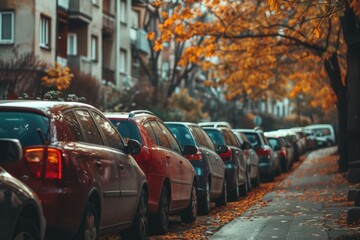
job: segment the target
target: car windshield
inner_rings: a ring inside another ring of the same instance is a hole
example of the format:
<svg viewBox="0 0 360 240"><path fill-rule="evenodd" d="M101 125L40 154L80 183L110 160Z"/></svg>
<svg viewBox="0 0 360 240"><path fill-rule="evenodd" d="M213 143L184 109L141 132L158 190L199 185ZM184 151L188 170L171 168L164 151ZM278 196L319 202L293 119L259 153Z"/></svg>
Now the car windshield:
<svg viewBox="0 0 360 240"><path fill-rule="evenodd" d="M313 129L313 131L315 134L315 135L320 137L322 136L326 136L330 135L330 130L327 128L320 128L318 129Z"/></svg>
<svg viewBox="0 0 360 240"><path fill-rule="evenodd" d="M204 129L205 131L211 139L215 145L226 145L225 142L225 141L221 133L222 132L220 132L216 130L208 129Z"/></svg>
<svg viewBox="0 0 360 240"><path fill-rule="evenodd" d="M166 126L168 126L170 130L173 134L179 143L183 150L185 145L195 145L194 139L193 138L190 133L188 128L184 126L178 125L173 125L169 124Z"/></svg>
<svg viewBox="0 0 360 240"><path fill-rule="evenodd" d="M23 148L25 148L31 145L39 145L44 144L41 136L42 134L46 141L50 139L49 134L49 119L45 116L33 113L23 112L0 112L0 138L14 138L19 140Z"/></svg>
<svg viewBox="0 0 360 240"><path fill-rule="evenodd" d="M138 143L142 143L142 140L139 131L137 127L133 122L126 120L111 120L111 121L116 127L123 138L126 142L129 139L134 139L138 141L140 142Z"/></svg>

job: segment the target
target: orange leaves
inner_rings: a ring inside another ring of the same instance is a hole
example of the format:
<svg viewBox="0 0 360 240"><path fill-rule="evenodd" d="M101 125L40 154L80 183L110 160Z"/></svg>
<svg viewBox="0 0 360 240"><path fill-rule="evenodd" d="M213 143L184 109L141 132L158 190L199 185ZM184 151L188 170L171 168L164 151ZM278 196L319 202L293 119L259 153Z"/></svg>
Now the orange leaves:
<svg viewBox="0 0 360 240"><path fill-rule="evenodd" d="M150 32L147 34L147 38L150 40L154 40L155 36L155 32Z"/></svg>
<svg viewBox="0 0 360 240"><path fill-rule="evenodd" d="M156 1L152 1L151 4L153 7L157 8L161 7L162 3L162 1L160 0L154 0Z"/></svg>
<svg viewBox="0 0 360 240"><path fill-rule="evenodd" d="M268 0L268 3L271 11L274 11L278 12L280 8L280 5L282 0Z"/></svg>
<svg viewBox="0 0 360 240"><path fill-rule="evenodd" d="M63 66L56 62L54 67L50 67L47 71L47 76L44 76L41 80L43 85L47 87L52 87L52 86L56 87L59 91L66 89L70 86L73 75L68 67L63 67Z"/></svg>
<svg viewBox="0 0 360 240"><path fill-rule="evenodd" d="M353 9L356 15L359 16L360 16L360 0L353 0L350 5Z"/></svg>

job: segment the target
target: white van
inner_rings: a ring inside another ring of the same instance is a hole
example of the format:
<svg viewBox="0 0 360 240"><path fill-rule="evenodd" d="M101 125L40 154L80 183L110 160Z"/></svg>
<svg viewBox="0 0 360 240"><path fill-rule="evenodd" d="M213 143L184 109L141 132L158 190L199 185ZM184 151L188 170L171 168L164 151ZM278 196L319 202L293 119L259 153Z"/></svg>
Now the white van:
<svg viewBox="0 0 360 240"><path fill-rule="evenodd" d="M311 129L314 133L316 137L322 137L326 138L329 143L329 145L335 145L336 141L335 132L333 126L330 124L312 124L314 125L309 125L304 128L307 129Z"/></svg>

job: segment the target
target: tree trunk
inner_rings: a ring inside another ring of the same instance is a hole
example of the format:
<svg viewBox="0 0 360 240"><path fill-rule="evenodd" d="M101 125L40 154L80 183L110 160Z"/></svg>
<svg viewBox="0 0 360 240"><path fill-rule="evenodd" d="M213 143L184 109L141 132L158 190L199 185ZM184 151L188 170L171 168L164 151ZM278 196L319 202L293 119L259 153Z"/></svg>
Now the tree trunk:
<svg viewBox="0 0 360 240"><path fill-rule="evenodd" d="M360 101L360 38L359 19L349 7L341 19L341 23L343 28L344 37L348 48L347 51L347 63L346 86L347 95L346 99L347 111L347 129L346 133L347 139L347 154L349 166L351 168L351 162L360 161L360 107L359 109Z"/></svg>
<svg viewBox="0 0 360 240"><path fill-rule="evenodd" d="M339 159L339 169L344 172L348 170L348 166L347 147L347 135L346 137L347 131L347 104L346 99L344 94L343 96L339 97L338 100L338 130L337 141L338 145Z"/></svg>

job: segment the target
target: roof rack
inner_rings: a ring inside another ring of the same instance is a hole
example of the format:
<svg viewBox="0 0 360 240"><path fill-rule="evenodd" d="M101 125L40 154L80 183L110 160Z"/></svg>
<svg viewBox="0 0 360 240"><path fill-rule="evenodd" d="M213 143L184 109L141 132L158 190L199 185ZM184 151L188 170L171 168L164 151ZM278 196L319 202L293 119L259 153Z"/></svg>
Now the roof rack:
<svg viewBox="0 0 360 240"><path fill-rule="evenodd" d="M150 111L146 110L133 110L135 111L131 111L129 114L129 117L133 117L138 114L147 114L156 116L155 115L155 114Z"/></svg>

